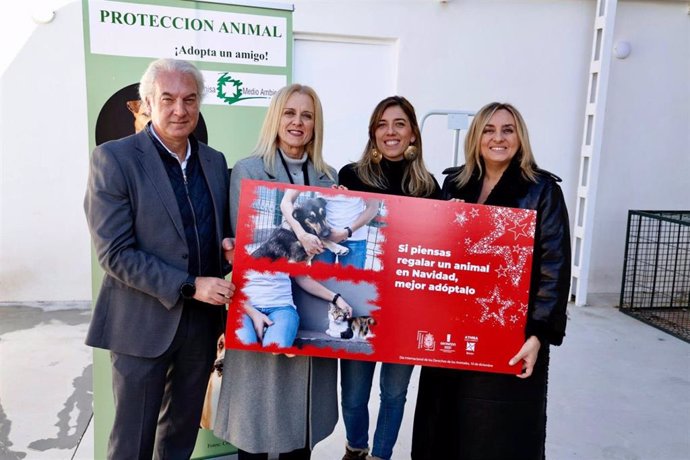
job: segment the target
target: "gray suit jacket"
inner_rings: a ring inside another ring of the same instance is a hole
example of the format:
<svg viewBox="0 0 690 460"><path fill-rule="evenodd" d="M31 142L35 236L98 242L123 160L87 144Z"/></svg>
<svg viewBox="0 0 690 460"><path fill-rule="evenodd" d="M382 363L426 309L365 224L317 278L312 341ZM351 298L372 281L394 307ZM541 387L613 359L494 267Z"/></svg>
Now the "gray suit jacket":
<svg viewBox="0 0 690 460"><path fill-rule="evenodd" d="M178 290L188 276L187 270L189 253L182 219L173 189L159 154L147 133L143 130L137 134L102 144L92 154L84 206L88 224L99 263L105 271L86 341L88 345L135 356L151 358L159 356L168 348L175 334L181 315L183 301ZM228 202L229 181L226 160L220 152L199 143L199 162L211 194L215 212L218 258L222 258L221 239L229 235Z"/></svg>

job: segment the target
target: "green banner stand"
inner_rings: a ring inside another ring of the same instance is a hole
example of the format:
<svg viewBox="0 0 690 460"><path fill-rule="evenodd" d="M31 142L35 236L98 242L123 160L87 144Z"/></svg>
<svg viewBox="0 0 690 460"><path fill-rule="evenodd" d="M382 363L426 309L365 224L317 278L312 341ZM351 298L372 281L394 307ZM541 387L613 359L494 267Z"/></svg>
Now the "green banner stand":
<svg viewBox="0 0 690 460"><path fill-rule="evenodd" d="M120 1L100 0L82 0L84 23L89 152L101 143L132 134L142 126L138 109L138 81L150 62L158 58L177 58L192 62L203 72L206 85L199 124L195 133L199 139L225 154L229 165L248 155L254 147L271 95L291 81L292 47L292 5L268 4L238 0L233 3L173 0ZM94 353L93 377L94 409L94 459L106 459L107 442L114 417L114 405L112 396L110 357L108 351L96 349ZM215 437L210 429L200 428L193 459L224 457L237 451L232 445ZM92 278L94 299L98 293L103 273L94 256L92 262Z"/></svg>

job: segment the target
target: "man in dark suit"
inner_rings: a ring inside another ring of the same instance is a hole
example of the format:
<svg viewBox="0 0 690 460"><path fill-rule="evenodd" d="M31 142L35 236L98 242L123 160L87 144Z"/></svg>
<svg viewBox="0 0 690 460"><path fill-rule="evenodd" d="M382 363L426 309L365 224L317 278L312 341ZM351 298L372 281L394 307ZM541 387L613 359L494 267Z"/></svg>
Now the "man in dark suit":
<svg viewBox="0 0 690 460"><path fill-rule="evenodd" d="M226 160L222 154L197 141L192 134L198 120L203 88L203 76L193 65L184 61L161 59L151 63L141 79L139 92L150 113L152 121L138 134L99 145L92 154L84 208L98 259L105 272L86 340L87 345L111 350L115 419L108 444L108 459L188 459L192 453L199 425L206 386L215 356L216 341L223 328L224 306L233 294L234 286L225 279L234 246L230 237L228 210L229 181Z"/></svg>

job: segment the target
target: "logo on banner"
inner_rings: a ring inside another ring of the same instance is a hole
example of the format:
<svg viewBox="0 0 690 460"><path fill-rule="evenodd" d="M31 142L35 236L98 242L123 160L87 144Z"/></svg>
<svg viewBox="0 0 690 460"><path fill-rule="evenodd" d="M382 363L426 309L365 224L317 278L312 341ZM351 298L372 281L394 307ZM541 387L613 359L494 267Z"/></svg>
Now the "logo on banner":
<svg viewBox="0 0 690 460"><path fill-rule="evenodd" d="M436 347L436 342L433 334L429 332L425 331L418 331L417 334L418 349L422 349L428 351L434 351Z"/></svg>
<svg viewBox="0 0 690 460"><path fill-rule="evenodd" d="M445 340L440 342L440 351L447 353L454 353L456 350L456 343L452 340L452 336L449 332L446 336Z"/></svg>
<svg viewBox="0 0 690 460"><path fill-rule="evenodd" d="M479 340L477 336L465 336L465 350L466 354L470 355L474 354L476 350L476 346Z"/></svg>
<svg viewBox="0 0 690 460"><path fill-rule="evenodd" d="M241 97L244 95L243 84L241 80L232 78L226 71L217 79L217 97L229 105L231 105L243 100L254 99L268 99L268 96L259 96ZM226 86L229 86L229 91L234 91L230 96L226 92Z"/></svg>

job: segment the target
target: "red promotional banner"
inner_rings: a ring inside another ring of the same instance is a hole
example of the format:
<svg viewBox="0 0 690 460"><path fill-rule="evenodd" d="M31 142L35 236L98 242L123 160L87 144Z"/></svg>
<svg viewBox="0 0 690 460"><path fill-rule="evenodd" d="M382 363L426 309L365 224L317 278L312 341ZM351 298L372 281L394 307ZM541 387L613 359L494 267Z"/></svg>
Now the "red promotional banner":
<svg viewBox="0 0 690 460"><path fill-rule="evenodd" d="M527 210L245 180L242 184L237 229L233 279L237 289L229 308L225 343L228 348L456 368L519 374L519 364L510 367L507 362L523 345L530 279L536 212ZM293 230L297 224L313 241L321 241L324 252L310 260ZM291 216L292 227L283 214Z"/></svg>

